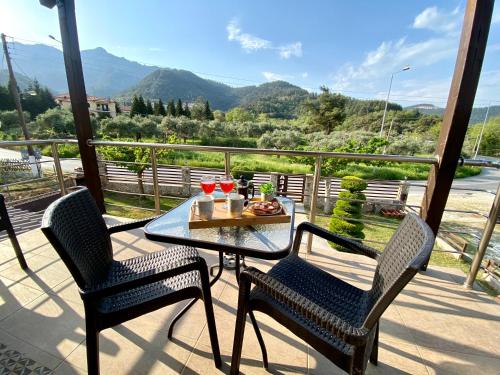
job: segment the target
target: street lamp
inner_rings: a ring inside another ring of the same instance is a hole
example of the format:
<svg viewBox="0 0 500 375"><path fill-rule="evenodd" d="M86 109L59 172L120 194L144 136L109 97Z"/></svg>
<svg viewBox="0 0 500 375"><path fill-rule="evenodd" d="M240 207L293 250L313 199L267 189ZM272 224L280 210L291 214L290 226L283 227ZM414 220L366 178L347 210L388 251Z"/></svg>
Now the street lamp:
<svg viewBox="0 0 500 375"><path fill-rule="evenodd" d="M410 70L410 66L407 65L402 69L391 74L389 89L387 95L384 111L383 116L380 132L380 137L384 136L383 135L383 130L385 122L387 111L388 104L394 76L395 75L404 71Z"/></svg>
<svg viewBox="0 0 500 375"><path fill-rule="evenodd" d="M53 35L48 35L49 38L61 44L62 44L62 42L54 37Z"/></svg>

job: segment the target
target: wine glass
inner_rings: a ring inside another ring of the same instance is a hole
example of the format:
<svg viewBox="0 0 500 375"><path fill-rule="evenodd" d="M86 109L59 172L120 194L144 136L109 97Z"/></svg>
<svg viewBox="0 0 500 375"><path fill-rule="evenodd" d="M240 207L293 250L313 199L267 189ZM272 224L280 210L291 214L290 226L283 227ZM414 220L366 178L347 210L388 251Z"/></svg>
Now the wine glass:
<svg viewBox="0 0 500 375"><path fill-rule="evenodd" d="M231 175L226 175L222 177L221 177L219 181L220 187L223 192L225 195L226 201L226 205L222 206L227 209L227 203L228 195L234 188L234 181Z"/></svg>
<svg viewBox="0 0 500 375"><path fill-rule="evenodd" d="M216 182L214 176L207 175L203 175L200 181L200 186L203 191L206 195L211 195L214 191L216 187Z"/></svg>

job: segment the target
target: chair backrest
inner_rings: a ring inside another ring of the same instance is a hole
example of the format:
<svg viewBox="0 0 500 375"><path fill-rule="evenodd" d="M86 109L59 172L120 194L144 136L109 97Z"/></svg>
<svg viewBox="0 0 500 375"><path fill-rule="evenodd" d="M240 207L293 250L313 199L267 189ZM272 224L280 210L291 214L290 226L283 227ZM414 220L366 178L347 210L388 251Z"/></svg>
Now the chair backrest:
<svg viewBox="0 0 500 375"><path fill-rule="evenodd" d="M104 220L93 198L87 189L83 188L58 199L47 208L42 219L42 230L56 250L68 268L79 287L83 289L103 281L113 260L111 240Z"/></svg>
<svg viewBox="0 0 500 375"><path fill-rule="evenodd" d="M434 243L434 236L429 226L418 216L412 213L408 213L397 229L382 253L378 261L373 282L372 287L369 293L370 297L370 309L365 320L365 325L371 328L378 320L384 311L399 293L415 275L428 259L432 250Z"/></svg>

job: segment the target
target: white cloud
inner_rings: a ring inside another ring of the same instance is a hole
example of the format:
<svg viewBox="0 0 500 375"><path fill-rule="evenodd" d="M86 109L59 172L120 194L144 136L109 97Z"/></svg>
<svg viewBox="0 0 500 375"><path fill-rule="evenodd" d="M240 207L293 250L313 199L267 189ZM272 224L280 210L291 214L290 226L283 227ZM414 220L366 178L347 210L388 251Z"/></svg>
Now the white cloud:
<svg viewBox="0 0 500 375"><path fill-rule="evenodd" d="M301 57L302 55L302 43L300 42L296 42L290 44L278 47L280 57L284 59L287 59L293 56L297 57Z"/></svg>
<svg viewBox="0 0 500 375"><path fill-rule="evenodd" d="M255 36L251 34L242 32L242 31L237 20L233 19L229 23L226 28L228 36L228 40L238 42L243 50L249 53L252 52L263 49L268 49L277 50L281 58L288 59L291 57L302 57L302 42L295 42L284 45L275 46L271 41Z"/></svg>
<svg viewBox="0 0 500 375"><path fill-rule="evenodd" d="M263 74L263 75L267 81L272 81L285 80L293 78L293 76L280 74L267 71L261 73Z"/></svg>
<svg viewBox="0 0 500 375"><path fill-rule="evenodd" d="M227 26L228 40L233 41L239 42L241 46L245 51L249 52L254 50L265 49L270 48L272 44L270 41L257 37L247 33L242 33L240 29L236 20L232 20Z"/></svg>
<svg viewBox="0 0 500 375"><path fill-rule="evenodd" d="M458 40L454 38L433 38L419 42L413 43L408 43L404 37L396 41L387 41L383 42L374 50L367 53L363 62L359 65L347 64L338 70L333 76L336 88L343 89L347 89L357 85L361 81L368 81L388 77L392 73L397 71L408 65L415 67L423 67L432 65L442 60L455 56L458 45Z"/></svg>
<svg viewBox="0 0 500 375"><path fill-rule="evenodd" d="M308 78L308 72L303 72L301 75L301 77L305 79Z"/></svg>
<svg viewBox="0 0 500 375"><path fill-rule="evenodd" d="M427 8L415 17L413 24L413 28L418 29L428 29L440 33L449 33L456 34L459 30L463 15L458 6L453 10L448 12L439 9L435 6Z"/></svg>
<svg viewBox="0 0 500 375"><path fill-rule="evenodd" d="M381 42L377 47L366 53L364 59L357 63L350 62L337 69L331 76L333 81L332 89L354 93L358 96L360 92L367 96L385 98L391 74L399 71L406 65L411 66L411 72L398 75L397 82L390 95L397 101L399 97L403 103L413 97L418 102L424 101L437 102L447 97L452 76L434 78L431 72L434 68L428 69L438 63L448 62L452 65L457 52L459 41L459 32L462 20L462 13L459 8L446 12L434 7L429 7L415 17L411 27L415 29L425 29L433 31L436 35L415 41L410 41L405 37ZM411 75L413 71L419 71L418 75ZM416 76L419 77L414 81L408 79Z"/></svg>

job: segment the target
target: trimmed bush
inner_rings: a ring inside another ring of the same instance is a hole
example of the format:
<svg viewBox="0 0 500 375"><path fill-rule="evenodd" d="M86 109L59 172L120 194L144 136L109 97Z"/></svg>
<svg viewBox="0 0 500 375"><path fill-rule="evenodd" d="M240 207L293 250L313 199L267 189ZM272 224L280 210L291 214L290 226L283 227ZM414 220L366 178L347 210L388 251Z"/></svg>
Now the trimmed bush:
<svg viewBox="0 0 500 375"><path fill-rule="evenodd" d="M363 180L354 176L347 176L341 179L341 188L346 190L339 193L339 198L336 203L329 225L329 230L337 234L347 237L359 239L364 239L364 224L358 221L362 216L362 208L363 202L360 201L366 201L366 196L361 192L369 185ZM350 252L349 250L339 245L330 242L330 245L340 251Z"/></svg>
<svg viewBox="0 0 500 375"><path fill-rule="evenodd" d="M342 178L341 183L341 188L347 190L352 193L356 192L360 192L366 189L368 185L367 182L362 179L358 177L352 176L346 176Z"/></svg>

